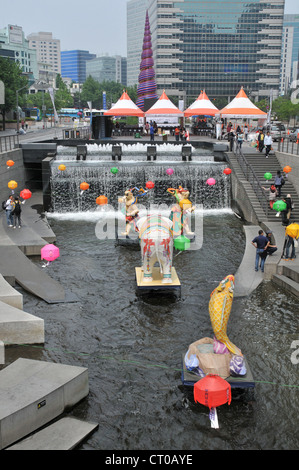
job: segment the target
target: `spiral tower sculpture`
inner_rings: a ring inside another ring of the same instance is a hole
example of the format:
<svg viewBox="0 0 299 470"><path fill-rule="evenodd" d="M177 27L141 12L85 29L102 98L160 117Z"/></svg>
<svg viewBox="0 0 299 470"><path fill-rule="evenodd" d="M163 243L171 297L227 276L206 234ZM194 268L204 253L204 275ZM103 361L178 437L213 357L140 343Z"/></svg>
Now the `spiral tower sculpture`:
<svg viewBox="0 0 299 470"><path fill-rule="evenodd" d="M137 97L136 105L141 109L144 110L144 99L159 99L156 93L157 87L155 80L155 72L153 67L154 63L152 56L153 52L152 50L151 35L148 13L147 10L146 15L145 28L143 44L143 49L141 57L140 72L138 80Z"/></svg>

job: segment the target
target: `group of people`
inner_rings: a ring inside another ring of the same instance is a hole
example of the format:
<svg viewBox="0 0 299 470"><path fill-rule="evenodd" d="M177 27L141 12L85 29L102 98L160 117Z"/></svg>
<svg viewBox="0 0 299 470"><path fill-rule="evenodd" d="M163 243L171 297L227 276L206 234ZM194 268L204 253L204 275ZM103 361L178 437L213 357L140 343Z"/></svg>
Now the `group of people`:
<svg viewBox="0 0 299 470"><path fill-rule="evenodd" d="M235 139L237 144L241 149L243 142L248 140L248 136L249 130L247 124L245 124L243 129L238 125L235 132L234 131L233 126L231 122L229 122L227 126L227 132L228 140L230 144L230 152L231 150L232 152Z"/></svg>
<svg viewBox="0 0 299 470"><path fill-rule="evenodd" d="M273 253L277 251L277 246L272 243L272 239L271 236L273 231L267 231L265 237L263 229L258 231L258 236L253 239L251 243L256 249L255 267L255 271L259 271L258 270L260 266L262 272L264 272L264 267L265 261L268 255L272 255Z"/></svg>
<svg viewBox="0 0 299 470"><path fill-rule="evenodd" d="M265 136L263 129L260 129L258 134L257 141L257 149L261 154L263 151L265 147L265 155L267 159L269 155L272 148L273 141L269 131L268 130Z"/></svg>
<svg viewBox="0 0 299 470"><path fill-rule="evenodd" d="M5 209L6 215L7 225L16 229L16 227L21 228L21 211L22 213L21 204L22 204L18 197L13 197L15 196L10 195L6 202L3 203L3 209Z"/></svg>
<svg viewBox="0 0 299 470"><path fill-rule="evenodd" d="M280 170L278 170L274 180L274 184L273 184L268 188L262 186L262 190L269 191L269 205L272 210L273 206L277 198L283 201L286 205L285 209L277 212L276 217L282 216L282 225L288 225L290 220L292 210L294 209L294 205L291 194L287 194L287 196L282 198L281 191L282 187L285 183L286 176L283 175Z"/></svg>

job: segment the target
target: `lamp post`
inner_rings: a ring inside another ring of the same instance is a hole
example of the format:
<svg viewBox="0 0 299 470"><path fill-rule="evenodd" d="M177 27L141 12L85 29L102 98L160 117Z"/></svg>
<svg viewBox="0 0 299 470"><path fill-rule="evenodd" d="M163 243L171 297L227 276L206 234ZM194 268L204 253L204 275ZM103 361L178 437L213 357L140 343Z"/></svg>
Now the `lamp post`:
<svg viewBox="0 0 299 470"><path fill-rule="evenodd" d="M19 112L18 97L18 93L22 90L28 87L26 86L28 85L26 85L21 88L22 89L16 90L16 97L17 113L17 134L19 131Z"/></svg>

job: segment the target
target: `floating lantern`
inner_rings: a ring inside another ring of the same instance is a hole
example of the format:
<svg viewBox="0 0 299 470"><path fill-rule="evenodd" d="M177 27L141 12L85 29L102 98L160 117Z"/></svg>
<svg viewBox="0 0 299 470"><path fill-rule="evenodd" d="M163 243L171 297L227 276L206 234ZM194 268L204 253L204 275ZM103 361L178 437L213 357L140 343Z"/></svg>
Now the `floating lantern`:
<svg viewBox="0 0 299 470"><path fill-rule="evenodd" d="M287 206L285 202L281 200L277 200L273 205L273 209L277 211L278 212L280 212L286 210Z"/></svg>
<svg viewBox="0 0 299 470"><path fill-rule="evenodd" d="M20 193L20 197L25 200L29 199L30 197L31 199L32 194L30 190L26 189L22 190Z"/></svg>
<svg viewBox="0 0 299 470"><path fill-rule="evenodd" d="M54 261L56 259L60 256L59 248L55 245L51 244L46 244L41 250L41 257L42 261L43 259L47 261L47 263L42 267L48 266L50 262Z"/></svg>
<svg viewBox="0 0 299 470"><path fill-rule="evenodd" d="M272 179L272 174L270 172L266 172L264 175L264 177L267 181L268 180Z"/></svg>
<svg viewBox="0 0 299 470"><path fill-rule="evenodd" d="M67 167L63 164L60 164L58 167L58 168L60 171L64 171L66 168Z"/></svg>
<svg viewBox="0 0 299 470"><path fill-rule="evenodd" d="M149 189L153 189L155 185L154 182L150 181L149 180L146 184L146 188Z"/></svg>
<svg viewBox="0 0 299 470"><path fill-rule="evenodd" d="M14 193L14 189L16 189L18 185L18 183L16 181L13 180L9 181L8 186L8 189L9 187L12 191L12 195Z"/></svg>
<svg viewBox="0 0 299 470"><path fill-rule="evenodd" d="M111 169L111 173L116 174L118 173L118 168L114 167L112 168Z"/></svg>
<svg viewBox="0 0 299 470"><path fill-rule="evenodd" d="M99 196L96 200L96 204L101 205L106 205L108 202L108 198L106 196L103 195Z"/></svg>
<svg viewBox="0 0 299 470"><path fill-rule="evenodd" d="M216 181L214 178L210 178L206 181L206 185L207 184L210 186L215 185Z"/></svg>
<svg viewBox="0 0 299 470"><path fill-rule="evenodd" d="M284 172L287 173L291 172L292 168L289 166L285 166L283 169Z"/></svg>
<svg viewBox="0 0 299 470"><path fill-rule="evenodd" d="M80 194L82 195L84 191L88 190L89 188L89 184L85 182L82 182L80 185L81 192Z"/></svg>
<svg viewBox="0 0 299 470"><path fill-rule="evenodd" d="M229 168L225 168L223 171L224 174L227 175L231 174L232 170Z"/></svg>
<svg viewBox="0 0 299 470"><path fill-rule="evenodd" d="M13 165L14 167L14 163L15 164L13 160L8 160L6 163L8 168L12 167Z"/></svg>
<svg viewBox="0 0 299 470"><path fill-rule="evenodd" d="M167 175L172 175L174 172L175 171L171 168L168 168L166 171Z"/></svg>
<svg viewBox="0 0 299 470"><path fill-rule="evenodd" d="M211 427L218 428L218 421L217 416L216 407L228 403L230 406L231 400L231 387L229 383L218 375L209 374L194 384L194 400L210 408L210 412L209 416L211 421Z"/></svg>
<svg viewBox="0 0 299 470"><path fill-rule="evenodd" d="M188 249L190 246L190 241L186 236L182 235L178 236L179 237L174 238L174 248L180 251L184 251Z"/></svg>

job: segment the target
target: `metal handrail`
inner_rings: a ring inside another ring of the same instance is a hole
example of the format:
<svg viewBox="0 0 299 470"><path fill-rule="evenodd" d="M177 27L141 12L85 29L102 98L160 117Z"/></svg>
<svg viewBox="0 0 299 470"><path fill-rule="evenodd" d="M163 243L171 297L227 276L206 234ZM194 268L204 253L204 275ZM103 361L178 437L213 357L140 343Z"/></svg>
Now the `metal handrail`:
<svg viewBox="0 0 299 470"><path fill-rule="evenodd" d="M240 146L236 141L233 148L233 151L242 170L247 181L251 184L254 191L261 206L264 211L267 219L269 212L269 203L268 199L256 174L252 166L247 161Z"/></svg>
<svg viewBox="0 0 299 470"><path fill-rule="evenodd" d="M17 148L19 148L19 135L18 134L16 135L1 136L0 139L0 153L2 153L13 150Z"/></svg>
<svg viewBox="0 0 299 470"><path fill-rule="evenodd" d="M299 156L299 143L296 143L299 141L289 140L291 139L287 137L287 138L279 140L278 145L278 151L288 153Z"/></svg>

